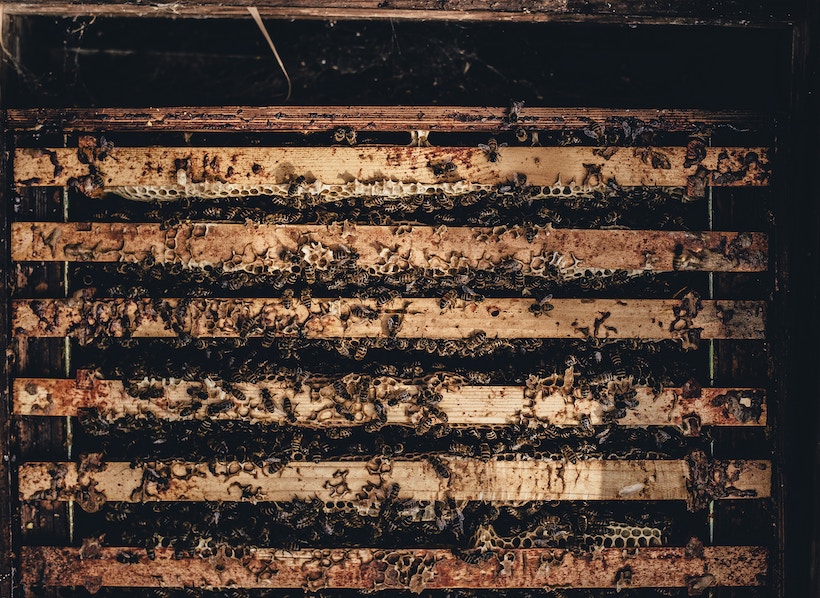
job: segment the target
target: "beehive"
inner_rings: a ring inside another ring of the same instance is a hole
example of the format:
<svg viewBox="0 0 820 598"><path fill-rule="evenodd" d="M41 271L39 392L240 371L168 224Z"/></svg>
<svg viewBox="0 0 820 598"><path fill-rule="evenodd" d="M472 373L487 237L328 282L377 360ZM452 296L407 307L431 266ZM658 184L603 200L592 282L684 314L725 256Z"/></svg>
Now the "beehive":
<svg viewBox="0 0 820 598"><path fill-rule="evenodd" d="M33 521L60 503L67 504L74 536L69 547L27 542L20 554L24 588L77 587L93 592L126 587L249 591L271 589L387 591L586 589L605 592L646 588L672 595L696 595L718 587L766 587L770 545L712 545L707 522L728 503L749 504L748 517L765 512L771 495L771 460L709 454L712 429L762 430L768 423L769 391L758 378L717 386L715 368L732 351L757 350L767 337L767 294L719 296L713 279L771 281L769 229L711 225L721 188L750 189L749 209L763 209L773 170L765 122L740 113L544 109L516 106L496 108L305 108L184 111L11 112L16 134L13 175L22 208L10 228L17 285L10 316L17 361L12 387L14 413L23 418L72 418L72 452L67 460L19 462L16 481L25 519ZM303 143L263 146L155 146L146 129L193 133L217 118L231 127L303 134ZM66 132L66 144L44 146L29 131L56 126ZM65 372L42 371L37 356L46 350L63 353ZM40 199L59 201L57 218L27 217ZM143 132L140 146L120 143L132 129ZM403 143L380 140L404 131Z"/></svg>

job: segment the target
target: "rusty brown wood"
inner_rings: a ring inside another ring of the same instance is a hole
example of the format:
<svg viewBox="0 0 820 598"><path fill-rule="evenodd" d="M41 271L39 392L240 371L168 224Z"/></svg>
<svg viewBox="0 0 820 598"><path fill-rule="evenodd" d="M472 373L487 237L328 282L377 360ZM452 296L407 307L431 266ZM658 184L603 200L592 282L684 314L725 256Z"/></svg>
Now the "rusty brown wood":
<svg viewBox="0 0 820 598"><path fill-rule="evenodd" d="M554 587L599 588L619 587L684 587L698 583L706 586L759 586L765 583L769 552L762 546L707 546L701 554L693 555L678 547L639 548L628 551L613 548L587 554L558 549L515 549L498 553L499 558L483 559L477 564L468 564L449 551L440 549L378 550L368 548L288 551L251 547L243 557L189 555L177 560L171 548L158 548L153 559L147 557L144 549L127 547L102 547L90 558L81 556L80 549L72 547L23 547L22 552L22 583L28 586L83 586L92 591L104 587L181 587L305 588L411 589L418 592L425 588L537 588ZM398 569L391 564L405 559L429 569L429 575L406 575L407 581L401 583ZM499 559L506 559L506 574L498 575ZM631 584L622 582L626 570L631 574ZM134 557L125 564L122 554ZM322 559L327 559L331 566L323 566Z"/></svg>
<svg viewBox="0 0 820 598"><path fill-rule="evenodd" d="M665 132L692 132L707 126L731 126L737 129L757 131L768 126L771 120L759 114L746 111L714 111L675 109L628 109L523 107L515 120L510 120L509 107L424 106L240 106L170 108L25 108L8 110L8 126L15 130L51 130L87 132L148 131L189 131L200 132L229 131L294 131L298 132L329 131L341 126L353 128L358 131L405 131L420 130L458 132L507 130L522 127L529 130L546 131L579 130L596 123L614 127L623 122L637 121L655 130Z"/></svg>
<svg viewBox="0 0 820 598"><path fill-rule="evenodd" d="M107 501L135 502L150 501L220 501L271 502L318 498L323 501L351 501L368 503L382 499L390 486L397 484L397 497L418 500L459 500L500 502L566 500L688 500L692 495L689 485L690 465L684 460L550 460L482 460L463 457L443 458L450 477L441 477L429 461L377 458L370 461L347 461L291 462L275 473L253 463L223 462L208 463L179 461L139 464L124 462L108 462L85 468L69 462L27 462L18 467L19 500L74 500L86 510L94 511ZM706 470L712 472L721 485L714 498L767 498L771 492L771 467L769 461L714 461ZM697 491L709 493L715 480L700 481Z"/></svg>
<svg viewBox="0 0 820 598"><path fill-rule="evenodd" d="M392 270L419 269L437 271L447 271L454 256L458 256L460 265L475 269L487 269L512 258L520 263L523 274L536 276L563 256L566 264L577 261L582 268L637 270L660 272L679 269L737 272L766 271L768 255L768 237L761 233L662 231L642 230L578 230L537 227L526 229L514 226L500 234L489 228L469 227L424 227L277 225L250 223L186 223L171 227L150 223L58 223L12 222L12 259L17 261L140 262L149 256L157 263L177 263L190 267L219 266L224 270L281 271L294 266L287 255L307 250L310 243L317 241L330 248L345 247L357 255L356 265L375 274L382 268ZM325 258L327 268L334 261L331 256ZM392 255L393 265L387 266Z"/></svg>
<svg viewBox="0 0 820 598"><path fill-rule="evenodd" d="M94 409L112 420L126 416L145 417L149 413L163 420L202 419L244 419L260 423L290 424L284 408L284 398L291 400L297 426L358 426L375 417L367 412L360 421L349 421L335 411L331 380L313 390L318 399L307 386L297 392L291 383L261 382L256 384L235 383L248 403L233 400L234 406L215 415L208 415L208 406L232 397L214 384L211 399L203 401L199 409L190 408L192 400L188 390L204 388L201 382L169 381L151 384L162 390L161 397L139 398L129 394L124 382L87 377L79 379L17 378L13 385L13 408L15 414L31 416L77 416L80 409ZM463 386L452 390L444 390L438 408L447 414L450 425L460 426L503 425L516 421L522 412L529 410L540 421L560 426L577 426L583 416L588 416L593 426L605 423L605 415L599 401L574 397L574 391L533 391L532 398L527 397L526 386ZM647 387L636 387L638 405L616 421L619 426L681 426L684 415L696 414L703 426L766 426L765 392L759 389L742 389L704 388L698 398L684 397L680 388L667 388L656 394ZM377 377L370 383L372 398L382 400L393 390L419 391L417 386ZM387 424L410 426L414 422L404 405L386 406ZM261 396L263 389L268 391L276 407L273 411L267 409Z"/></svg>
<svg viewBox="0 0 820 598"><path fill-rule="evenodd" d="M308 338L341 338L388 337L442 339L471 339L481 330L491 339L538 338L641 338L648 339L705 338L765 338L765 301L703 301L696 314L680 314L686 309L684 300L552 299L553 310L542 316L531 312L532 300L515 298L492 298L480 303L458 301L456 307L441 309L439 299L417 298L394 299L380 306L376 300L338 299L313 299L310 307L277 299L201 299L185 300L183 309L179 299L88 299L55 299L16 300L12 302L12 330L17 336L92 338L96 336L177 337L173 325L195 337L222 338L263 335L266 331L277 336L294 336L300 331ZM365 306L379 314L375 319L356 316L358 306Z"/></svg>
<svg viewBox="0 0 820 598"><path fill-rule="evenodd" d="M304 176L307 182L333 186L350 185L353 181L365 184L397 180L405 184L434 185L449 181L487 185L500 184L526 177L527 184L545 186L571 182L580 187L613 181L622 186L686 186L689 178L701 168L709 172L704 183L721 186L769 185L768 151L764 148L708 148L702 162L684 167L687 149L683 147L653 148L623 148L607 159L596 154L593 147L503 147L493 156L478 147L335 146L331 147L226 147L192 148L188 147L112 148L105 158L92 164L84 163L74 148L24 148L15 150L14 181L16 186L67 185L69 180L92 176L106 191L127 187L184 188L184 184L204 183L248 187L290 184L297 176ZM445 178L436 173L435 165L454 164L456 170Z"/></svg>

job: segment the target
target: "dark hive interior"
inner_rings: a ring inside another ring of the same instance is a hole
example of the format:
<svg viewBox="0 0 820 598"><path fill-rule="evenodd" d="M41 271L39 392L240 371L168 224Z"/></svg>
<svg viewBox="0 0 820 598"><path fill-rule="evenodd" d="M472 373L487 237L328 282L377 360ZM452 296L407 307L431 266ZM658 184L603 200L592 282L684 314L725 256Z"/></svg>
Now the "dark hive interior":
<svg viewBox="0 0 820 598"><path fill-rule="evenodd" d="M776 559L763 557L763 571L748 583L722 583L707 567L692 575L641 576L640 548L670 547L702 559L702 544L775 552L778 546L778 497L746 489L719 464L727 460L764 464L770 474L775 444L770 425L781 383L780 357L770 350L782 332L774 329L778 160L749 149L710 171L712 184L693 190L692 170L672 185L622 183L583 163L586 181L493 180L465 193L437 187L390 195L367 191L336 198L311 192L313 179L297 165L284 179L286 192L136 201L133 192L103 183L105 196L92 189L118 152L129 148L238 148L239 153L271 148L382 152L416 137L393 126L356 129L343 121L309 130L127 129L100 120L98 126L78 131L69 119L35 128L10 125L11 172L51 148L68 148L93 178L49 185L50 171L24 184L13 174L8 214L13 242L36 228L35 241L52 250L42 262L38 255L12 257L15 535L17 547L72 547L82 568L97 561L149 569L159 562L182 569L204 563L215 573L201 587L107 587L111 578L88 575L61 588L58 568L25 574L25 552L21 596L774 596L779 582ZM391 21L265 21L293 81L292 106L500 106L505 117L484 127L451 120L428 134L435 147L454 148L452 160L428 163L424 175L447 178L466 151L481 165L475 176L509 168L515 151L584 151L611 164L627 158L650 173L684 169L668 148L679 148L691 168L720 148L776 148L789 99L787 31L769 28ZM4 101L7 108L277 105L286 93L285 81L252 19L16 18ZM628 241L601 241L596 247L612 267L589 266L568 250L514 258L511 247L528 248L557 232L697 232L698 250L685 243L663 248L672 265L654 270L620 257ZM511 478L462 473L557 463L556 471L603 471L612 463L650 462L644 473L606 493L607 481L589 482L589 498L560 492L549 469L530 493L504 493ZM254 230L301 230L274 255L267 249L199 262L183 251L221 225L243 226L251 246ZM403 255L397 244L431 229L440 242L466 229L473 245L510 244L473 260L451 240L453 262L427 268ZM468 387L515 388L521 404L500 421L459 407ZM616 549L624 564L604 569L587 588L533 582L577 558L578 569L597 567L604 549ZM617 311L645 300L673 302L661 331L630 334L617 329L641 318ZM526 121L527 110L551 106L602 107L609 116L577 118L573 125ZM535 334L507 334L493 322L493 305L521 299ZM629 110L640 108L747 111L744 119L646 119ZM119 226L146 225L141 231L164 244L126 256L122 247L102 250ZM339 231L387 230L397 246L381 244L371 260L369 249L327 240ZM656 461L663 467L686 465L683 495L654 493ZM482 571L478 587L437 586L443 559L454 570ZM311 329L309 310L365 332L339 336ZM123 462L122 479L135 480L118 499L107 497L102 478ZM425 312L458 332L411 335L411 326L424 326ZM346 566L368 580L359 589L333 587ZM303 583L279 588L277 567L287 560ZM205 497L182 495L180 483L216 480ZM195 166L176 161L173 182L191 183ZM249 305L272 298L278 307L270 318ZM548 396L564 397L548 416L535 409ZM122 383L94 408L98 384ZM400 473L423 471L422 498L413 496L414 480ZM54 314L55 301L79 315L67 324ZM26 467L41 462L49 479L44 487ZM568 301L592 316L562 319ZM97 243L85 237L91 222L107 231ZM547 332L547 322L561 320L572 334ZM139 327L151 319L162 333L145 336ZM729 231L710 247L707 231ZM80 391L47 387L60 378ZM711 313L712 323L699 327L694 318ZM51 411L76 399L71 413ZM28 324L16 319L22 311L33 314Z"/></svg>

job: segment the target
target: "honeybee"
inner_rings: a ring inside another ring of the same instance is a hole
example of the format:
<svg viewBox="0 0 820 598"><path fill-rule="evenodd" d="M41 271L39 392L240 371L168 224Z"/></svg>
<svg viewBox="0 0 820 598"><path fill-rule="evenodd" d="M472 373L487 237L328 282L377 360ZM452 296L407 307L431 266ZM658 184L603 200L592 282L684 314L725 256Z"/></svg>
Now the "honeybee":
<svg viewBox="0 0 820 598"><path fill-rule="evenodd" d="M655 149L642 147L633 149L633 155L640 158L644 164L649 164L654 169L671 169L671 163L667 155Z"/></svg>
<svg viewBox="0 0 820 598"><path fill-rule="evenodd" d="M312 302L312 297L311 292L309 288L306 288L301 291L300 301L306 308L310 309Z"/></svg>
<svg viewBox="0 0 820 598"><path fill-rule="evenodd" d="M617 377L625 378L627 374L624 365L623 367L622 356L620 351L614 350L610 358L612 363L614 367L614 372Z"/></svg>
<svg viewBox="0 0 820 598"><path fill-rule="evenodd" d="M487 335L485 331L481 330L475 330L468 336L467 341L467 345L474 348L480 345L486 341Z"/></svg>
<svg viewBox="0 0 820 598"><path fill-rule="evenodd" d="M545 314L554 309L554 306L549 302L553 296L552 294L548 294L539 300L530 305L529 310L533 315L538 316Z"/></svg>
<svg viewBox="0 0 820 598"><path fill-rule="evenodd" d="M376 295L376 302L379 307L381 307L388 303L395 298L399 296L399 292L393 289L381 288L380 292Z"/></svg>
<svg viewBox="0 0 820 598"><path fill-rule="evenodd" d="M355 145L357 140L357 133L353 128L341 127L335 130L334 135L334 141L341 143L346 141L350 145Z"/></svg>
<svg viewBox="0 0 820 598"><path fill-rule="evenodd" d="M479 446L478 451L479 457L482 461L487 462L491 459L492 453L489 443L485 442L481 442Z"/></svg>
<svg viewBox="0 0 820 598"><path fill-rule="evenodd" d="M515 133L517 141L521 142L522 143L526 142L529 136L527 130L522 127L519 127L516 131Z"/></svg>
<svg viewBox="0 0 820 598"><path fill-rule="evenodd" d="M304 176L299 176L293 179L288 188L288 195L293 196L299 193L301 186L305 184L306 180Z"/></svg>
<svg viewBox="0 0 820 598"><path fill-rule="evenodd" d="M457 442L453 442L450 446L450 453L461 456L474 456L474 448L467 444Z"/></svg>
<svg viewBox="0 0 820 598"><path fill-rule="evenodd" d="M435 405L429 405L427 409L429 414L437 419L444 424L448 423L449 418L446 412L442 410Z"/></svg>
<svg viewBox="0 0 820 598"><path fill-rule="evenodd" d="M130 551L121 550L116 553L116 560L121 563L127 564L131 564L138 563L140 559L139 555Z"/></svg>
<svg viewBox="0 0 820 598"><path fill-rule="evenodd" d="M699 138L694 138L688 142L685 156L684 167L688 168L703 161L706 157L707 151L705 142Z"/></svg>
<svg viewBox="0 0 820 598"><path fill-rule="evenodd" d="M485 297L474 290L466 284L460 285L461 293L460 297L462 301L469 302L471 301L477 303L484 301Z"/></svg>
<svg viewBox="0 0 820 598"><path fill-rule="evenodd" d="M439 303L441 310L452 309L455 305L455 303L458 298L458 294L456 290L451 289L444 293Z"/></svg>
<svg viewBox="0 0 820 598"><path fill-rule="evenodd" d="M306 283L312 285L316 283L316 272L315 267L311 264L305 262L303 265L303 272L305 279Z"/></svg>
<svg viewBox="0 0 820 598"><path fill-rule="evenodd" d="M233 408L233 401L229 400L223 400L213 404L207 406L207 412L209 416L213 416L218 414L225 413Z"/></svg>
<svg viewBox="0 0 820 598"><path fill-rule="evenodd" d="M302 453L302 444L303 436L302 432L298 431L292 435L290 443L290 451L293 456L297 455Z"/></svg>
<svg viewBox="0 0 820 598"><path fill-rule="evenodd" d="M430 166L433 171L434 175L438 177L447 175L456 172L457 168L456 164L450 160L446 162L438 164L434 164Z"/></svg>
<svg viewBox="0 0 820 598"><path fill-rule="evenodd" d="M532 244L537 236L538 232L537 228L533 226L527 226L525 229L525 237L528 243Z"/></svg>
<svg viewBox="0 0 820 598"><path fill-rule="evenodd" d="M596 144L601 145L606 145L606 133L604 125L591 119L585 119L588 121L588 125L583 128L583 133L588 137L595 141Z"/></svg>
<svg viewBox="0 0 820 598"><path fill-rule="evenodd" d="M287 420L291 423L295 423L297 419L295 411L290 398L286 396L283 399L283 409L285 413Z"/></svg>
<svg viewBox="0 0 820 598"><path fill-rule="evenodd" d="M627 586L632 586L632 568L628 566L620 568L615 574L615 591L619 592ZM694 595L691 591L690 596Z"/></svg>
<svg viewBox="0 0 820 598"><path fill-rule="evenodd" d="M591 436L595 434L595 430L591 422L590 416L587 414L581 414L579 421L579 434L583 436Z"/></svg>
<svg viewBox="0 0 820 598"><path fill-rule="evenodd" d="M416 426L415 431L416 435L423 435L428 433L432 427L433 421L430 416L425 414L419 420Z"/></svg>
<svg viewBox="0 0 820 598"><path fill-rule="evenodd" d="M337 380L332 385L335 395L343 401L351 400L351 396L349 392L345 383L341 380Z"/></svg>
<svg viewBox="0 0 820 598"><path fill-rule="evenodd" d="M273 327L268 327L264 329L261 344L262 348L269 348L273 345L276 340L276 329Z"/></svg>
<svg viewBox="0 0 820 598"><path fill-rule="evenodd" d="M390 337L395 337L398 333L401 328L403 320L400 314L392 314L387 318L386 323L386 331Z"/></svg>
<svg viewBox="0 0 820 598"><path fill-rule="evenodd" d="M444 479L449 479L451 475L450 469L444 461L438 457L429 453L426 458L438 476Z"/></svg>
<svg viewBox="0 0 820 598"><path fill-rule="evenodd" d="M478 146L484 153L488 161L494 163L501 160L501 156L499 152L499 149L508 145L504 143L499 144L495 138L490 138L486 144L479 144Z"/></svg>
<svg viewBox="0 0 820 598"><path fill-rule="evenodd" d="M386 408L384 404L381 400L377 399L373 403L374 408L377 418L382 425L387 424L387 417Z"/></svg>
<svg viewBox="0 0 820 598"><path fill-rule="evenodd" d="M264 408L269 412L274 412L276 409L275 405L271 391L268 388L264 387L260 390L260 394Z"/></svg>
<svg viewBox="0 0 820 598"><path fill-rule="evenodd" d="M380 315L378 311L363 305L354 305L351 309L351 314L356 317L371 320L376 320Z"/></svg>
<svg viewBox="0 0 820 598"><path fill-rule="evenodd" d="M366 339L359 339L358 343L356 344L355 349L353 356L355 360L359 361L363 360L366 356L368 349L369 345Z"/></svg>
<svg viewBox="0 0 820 598"><path fill-rule="evenodd" d="M282 305L285 309L291 310L292 304L294 297L294 292L292 288L287 288L282 291L281 299Z"/></svg>

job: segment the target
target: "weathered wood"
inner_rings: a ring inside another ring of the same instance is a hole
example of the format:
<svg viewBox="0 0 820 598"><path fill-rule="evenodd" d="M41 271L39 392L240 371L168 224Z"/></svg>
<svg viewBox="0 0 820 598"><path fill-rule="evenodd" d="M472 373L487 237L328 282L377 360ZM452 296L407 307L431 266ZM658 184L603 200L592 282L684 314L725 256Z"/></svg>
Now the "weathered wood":
<svg viewBox="0 0 820 598"><path fill-rule="evenodd" d="M15 512L13 501L11 462L13 441L11 437L12 427L10 413L9 391L10 373L12 366L13 345L8 324L10 287L13 283L9 270L9 219L6 213L0 222L0 350L4 356L0 366L0 458L0 598L10 598L15 590L15 572L17 565L15 552L16 546L14 530ZM10 176L8 150L11 144L7 142L6 117L4 110L0 115L0 177L0 201L7 205L12 195L9 189ZM3 12L0 5L0 37L4 48L11 47L19 41L18 33L11 27L11 20ZM0 82L3 86L1 99L4 106L7 102L5 85L11 72L9 61L4 59L0 65Z"/></svg>
<svg viewBox="0 0 820 598"><path fill-rule="evenodd" d="M77 150L64 148L40 149L21 148L15 151L14 185L67 185L72 178L98 176L96 185L108 190L132 186L178 188L191 183L231 184L249 188L291 183L299 176L305 176L306 182L334 186L347 185L354 181L364 184L389 181L427 185L449 182L490 185L505 183L525 175L529 185L553 185L559 180L582 188L615 181L622 186L684 186L700 167L710 171L704 183L723 186L769 185L768 150L764 148L707 148L703 161L684 168L687 150L683 147L643 148L623 148L607 159L597 154L593 147L499 147L497 155L490 155L481 148L450 147L362 146L352 147L226 148L155 147L151 148L122 147L110 149L105 158L92 164L82 163ZM456 171L443 176L436 174L436 167L452 162Z"/></svg>
<svg viewBox="0 0 820 598"><path fill-rule="evenodd" d="M88 2L84 1L60 2L30 0L6 4L5 11L11 15L49 15L62 17L91 16L195 17L226 18L248 17L247 5L256 6L263 17L286 19L399 19L425 20L555 22L585 23L718 25L744 27L775 27L789 24L792 18L788 9L789 3L718 2L703 0L683 4L669 0L658 1L612 0L549 0L537 3L500 0L491 5L463 0L449 0L443 4L434 0L396 0L386 5L378 0L348 0L330 3L314 0L249 2L245 0L228 3L213 1L179 1L171 3L141 3L108 1Z"/></svg>
<svg viewBox="0 0 820 598"><path fill-rule="evenodd" d="M181 411L192 403L189 390L202 390L203 383L180 381L150 384L162 390L161 396L141 398L130 395L121 381L85 377L77 380L61 379L16 378L13 387L14 414L32 416L77 416L78 410L92 408L111 419L127 416L144 417L149 413L163 420L205 419L247 419L251 421L290 425L282 402L286 397L291 400L296 426L345 426L360 425L366 421L350 421L335 412L332 395L318 391L313 397L308 386L296 391L290 382L234 383L247 400L248 413L238 409L244 402L217 414L208 415L208 406L232 397L215 384L210 387L212 396L197 410ZM534 391L531 399L527 397L527 388L520 386L464 386L453 390L444 389L438 408L447 414L450 425L482 426L508 424L517 420L522 412L530 411L539 420L560 426L576 426L585 414L594 426L604 423L604 412L599 401L568 396L562 391ZM684 398L679 388L667 388L656 395L647 387L636 387L638 406L616 421L620 426L680 426L684 416L695 413L703 426L766 426L766 405L761 402L758 417L742 415L764 396L763 390L706 388L698 398ZM381 401L391 392L418 392L419 386L401 383L391 384L392 379L376 378L370 382L368 395ZM387 424L413 426L413 419L402 404L386 406ZM272 411L265 408L261 395L263 389L268 391L276 408ZM329 380L322 388L333 385Z"/></svg>
<svg viewBox="0 0 820 598"><path fill-rule="evenodd" d="M106 501L140 502L145 501L283 501L318 498L323 501L377 501L383 499L392 484L398 484L397 497L418 500L460 500L500 502L566 500L690 500L690 465L684 460L544 460L484 461L472 458L452 457L444 459L450 477L441 477L429 461L395 460L379 457L369 461L346 461L292 462L275 473L251 463L226 462L206 463L176 461L148 464L112 462L86 467L66 462L29 462L19 466L19 500L75 500L86 509L95 510ZM771 496L771 469L769 461L714 461L706 469L712 478L696 484L701 492L710 490L709 482L720 484L714 498L763 498Z"/></svg>
<svg viewBox="0 0 820 598"><path fill-rule="evenodd" d="M50 130L87 132L168 131L212 132L217 131L290 131L301 132L328 131L342 126L361 131L410 131L415 130L461 132L507 130L521 128L542 131L559 131L588 128L593 122L615 127L626 121L636 121L660 132L692 132L706 126L729 126L757 131L770 125L770 120L759 114L746 111L713 111L678 109L631 109L522 107L515 120L511 120L508 107L425 106L272 106L266 107L244 106L220 106L216 107L137 108L25 108L8 110L8 125L15 130Z"/></svg>
<svg viewBox="0 0 820 598"><path fill-rule="evenodd" d="M195 554L177 559L172 548L157 548L154 559L149 559L144 549L127 547L103 547L91 558L81 555L81 549L70 547L23 547L22 552L22 582L29 586L84 586L93 591L101 587L181 587L308 588L411 589L419 593L422 589L477 588L528 588L563 587L585 588L630 587L682 587L699 582L708 586L758 586L764 584L769 554L764 547L706 546L701 554L693 555L679 547L649 547L627 551L614 548L588 554L559 549L515 549L498 553L496 557L468 564L449 551L440 549L376 550L367 548L287 551L262 548L250 548L243 557L215 555L206 558ZM399 574L399 568L392 565L400 560L408 560L428 569L428 575ZM625 571L631 573L631 583L624 583ZM499 574L500 562L505 564L504 574Z"/></svg>
<svg viewBox="0 0 820 598"><path fill-rule="evenodd" d="M12 259L17 261L138 262L149 256L157 263L178 263L190 267L219 266L225 269L279 271L293 268L289 255L309 255L311 243L320 242L325 248L345 248L349 251L339 252L340 259L349 260L350 251L359 256L354 264L373 273L420 269L443 273L449 270L453 257L459 258L459 267L490 269L509 259L518 260L525 275L547 274L547 265L578 263L578 268L590 268L655 271L696 270L742 272L767 270L768 238L762 233L660 231L644 230L580 230L533 227L529 229L514 226L500 234L489 228L453 227L404 227L337 225L333 226L211 223L184 223L170 228L150 223L52 223L18 222L12 224ZM337 260L325 250L313 266L324 270Z"/></svg>
<svg viewBox="0 0 820 598"><path fill-rule="evenodd" d="M459 303L455 307L442 309L438 299L416 298L394 299L379 306L377 300L337 299L313 299L310 308L295 301L290 306L281 299L194 299L183 302L179 299L110 299L90 300L70 299L17 300L12 302L12 323L14 335L35 337L92 336L175 337L178 329L197 337L223 338L269 334L277 336L294 336L301 331L307 338L342 338L385 337L445 339L472 339L481 330L490 338L639 338L652 339L689 338L693 332L701 338L763 338L765 333L765 301L704 301L696 314L687 312L686 300L553 299L553 310L540 316L531 311L532 300L513 298L492 298L480 303ZM378 313L375 319L355 316L358 306L364 306Z"/></svg>

